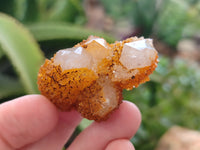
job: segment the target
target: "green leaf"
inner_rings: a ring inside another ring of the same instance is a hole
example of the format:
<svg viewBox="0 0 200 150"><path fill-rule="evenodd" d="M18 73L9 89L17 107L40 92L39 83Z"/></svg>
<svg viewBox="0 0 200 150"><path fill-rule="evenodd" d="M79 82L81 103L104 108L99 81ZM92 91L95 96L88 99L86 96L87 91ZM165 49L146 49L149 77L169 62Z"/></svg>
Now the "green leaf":
<svg viewBox="0 0 200 150"><path fill-rule="evenodd" d="M26 15L25 12L26 14L27 4L27 0L15 0L16 5L15 3L16 6L15 7L14 19L15 18L20 21L23 21Z"/></svg>
<svg viewBox="0 0 200 150"><path fill-rule="evenodd" d="M4 55L3 51L0 44L0 60Z"/></svg>
<svg viewBox="0 0 200 150"><path fill-rule="evenodd" d="M25 7L26 5L26 7L24 15L23 22L27 22L26 23L37 21L39 18L39 11L38 0L27 0L26 3Z"/></svg>
<svg viewBox="0 0 200 150"><path fill-rule="evenodd" d="M0 13L0 44L5 53L8 57L12 63L20 77L21 81L24 86L27 93L38 93L37 84L36 85L37 77L37 73L42 62L43 62L44 58L38 45L35 41L30 33L16 20L4 14Z"/></svg>
<svg viewBox="0 0 200 150"><path fill-rule="evenodd" d="M9 96L17 95L22 94L24 93L24 89L21 83L16 79L0 74L0 99L5 98Z"/></svg>
<svg viewBox="0 0 200 150"><path fill-rule="evenodd" d="M36 24L35 24L28 26L30 30L36 39L41 42L41 41L56 40L79 40L88 39L86 38L90 35L96 35L104 38L109 42L113 42L116 40L111 36L106 34L93 31L86 29L82 27L73 25L74 24L60 23L38 23Z"/></svg>
<svg viewBox="0 0 200 150"><path fill-rule="evenodd" d="M90 124L94 121L90 120L84 118L79 125L79 129L82 131L83 130L90 125Z"/></svg>
<svg viewBox="0 0 200 150"><path fill-rule="evenodd" d="M73 22L74 18L76 18L76 12L77 12L71 4L69 0L65 1L67 0L59 0L61 1L56 1L56 2L50 13L50 17L49 18L52 22L52 20L55 21L62 21Z"/></svg>

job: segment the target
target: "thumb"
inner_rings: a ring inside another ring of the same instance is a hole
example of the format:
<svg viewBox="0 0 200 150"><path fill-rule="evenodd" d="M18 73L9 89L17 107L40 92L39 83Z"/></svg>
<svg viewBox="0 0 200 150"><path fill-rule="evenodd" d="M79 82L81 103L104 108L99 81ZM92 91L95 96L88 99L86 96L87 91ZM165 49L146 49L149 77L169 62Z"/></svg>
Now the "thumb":
<svg viewBox="0 0 200 150"><path fill-rule="evenodd" d="M56 125L58 121L58 113L55 107L49 101L49 100L44 97L40 95L30 95L22 97L21 97L11 101L4 103L0 105L0 149L9 150L13 149L17 149L26 145L34 142L46 135L52 130L53 130Z"/></svg>

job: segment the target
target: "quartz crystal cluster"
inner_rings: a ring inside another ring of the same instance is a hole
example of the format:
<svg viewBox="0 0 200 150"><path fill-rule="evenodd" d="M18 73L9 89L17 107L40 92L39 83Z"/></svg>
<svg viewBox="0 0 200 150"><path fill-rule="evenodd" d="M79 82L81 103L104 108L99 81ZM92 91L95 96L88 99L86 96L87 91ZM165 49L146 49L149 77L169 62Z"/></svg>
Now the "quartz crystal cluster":
<svg viewBox="0 0 200 150"><path fill-rule="evenodd" d="M118 108L122 100L122 90L127 89L129 90L139 85L139 84L149 80L149 76L155 69L158 62L157 58L158 58L157 52L153 46L151 39L138 38L136 37L129 38L123 41L117 41L112 44L107 43L104 39L95 36L91 36L86 40L85 40L71 48L60 50L49 60L47 59L40 69L38 75L38 83L39 89L43 95L50 99L61 111L70 111L71 109L75 109L82 114L82 116L88 119L98 121L106 120L113 111Z"/></svg>

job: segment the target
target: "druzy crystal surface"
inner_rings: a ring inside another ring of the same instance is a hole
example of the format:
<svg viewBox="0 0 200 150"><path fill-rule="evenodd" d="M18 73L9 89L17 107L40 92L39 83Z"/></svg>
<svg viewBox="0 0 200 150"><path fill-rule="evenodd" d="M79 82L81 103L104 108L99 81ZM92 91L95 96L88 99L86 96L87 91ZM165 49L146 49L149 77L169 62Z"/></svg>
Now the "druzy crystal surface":
<svg viewBox="0 0 200 150"><path fill-rule="evenodd" d="M117 41L112 44L107 43L102 37L91 36L86 40L84 40L73 47L58 51L50 60L47 59L40 69L38 76L38 86L41 93L47 97L62 111L68 111L74 109L81 113L82 116L91 120L100 121L108 119L111 113L118 108L122 100L122 90L127 89L129 90L149 80L149 76L155 69L158 62L157 58L158 58L157 52L154 47L151 39L138 38L136 37L129 38L123 41Z"/></svg>

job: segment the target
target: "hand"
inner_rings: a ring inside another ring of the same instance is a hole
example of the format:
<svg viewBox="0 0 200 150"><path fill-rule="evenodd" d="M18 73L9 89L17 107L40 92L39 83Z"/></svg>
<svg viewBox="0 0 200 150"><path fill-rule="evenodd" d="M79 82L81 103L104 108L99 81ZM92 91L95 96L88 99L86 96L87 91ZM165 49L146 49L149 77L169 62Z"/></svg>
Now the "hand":
<svg viewBox="0 0 200 150"><path fill-rule="evenodd" d="M0 105L0 150L61 150L63 146L69 138L78 124L79 124L82 118L81 118L80 114L75 111L67 112L59 112L53 104L47 99L43 96L39 95L27 95L8 102L4 103ZM129 102L124 101L120 106L120 108L114 112L108 120L100 123L94 122L90 126L80 133L67 150L135 150L129 139L135 134L139 127L141 120L141 116L139 111L137 107L133 104Z"/></svg>

